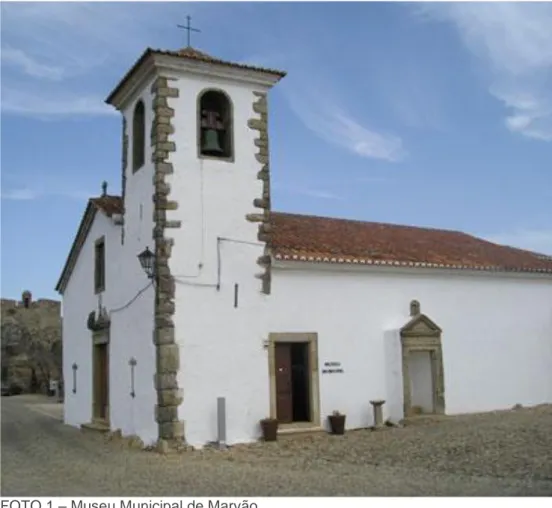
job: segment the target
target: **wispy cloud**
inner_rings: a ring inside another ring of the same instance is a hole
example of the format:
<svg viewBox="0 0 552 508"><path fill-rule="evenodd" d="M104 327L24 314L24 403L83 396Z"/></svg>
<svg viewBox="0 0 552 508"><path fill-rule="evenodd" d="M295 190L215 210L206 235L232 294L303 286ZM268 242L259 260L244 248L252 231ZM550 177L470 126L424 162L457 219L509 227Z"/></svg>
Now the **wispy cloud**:
<svg viewBox="0 0 552 508"><path fill-rule="evenodd" d="M6 191L2 190L1 195L1 200L25 201L37 199L38 195L37 193L30 189L14 189Z"/></svg>
<svg viewBox="0 0 552 508"><path fill-rule="evenodd" d="M505 120L506 127L511 131L519 133L531 138L544 141L552 141L552 98L541 95L537 95L537 91L529 92L514 89L510 92L497 87L491 90L494 96L502 101L509 111L510 115ZM552 88L552 80L550 85ZM552 96L552 92L548 93Z"/></svg>
<svg viewBox="0 0 552 508"><path fill-rule="evenodd" d="M514 231L500 234L482 235L483 237L492 242L528 250L538 253L552 255L552 229L548 230L541 230L521 229Z"/></svg>
<svg viewBox="0 0 552 508"><path fill-rule="evenodd" d="M456 3L423 4L422 12L431 18L451 22L455 25L466 47L479 59L484 62L489 76L489 92L504 104L508 111L504 124L511 131L535 139L552 142L552 4L526 2Z"/></svg>
<svg viewBox="0 0 552 508"><path fill-rule="evenodd" d="M250 63L283 69L289 73L284 82L279 87L294 114L306 128L325 141L341 148L358 157L397 162L405 158L407 152L400 137L373 124L373 119L369 119L361 113L351 114L351 105L358 105L358 100L364 100L363 96L358 96L359 91L339 73L327 72L327 62L320 60L317 46L313 46L310 30L306 28L285 40L267 31L256 32L255 36L259 42L258 53L245 55ZM274 30L285 29L283 25L274 25Z"/></svg>
<svg viewBox="0 0 552 508"><path fill-rule="evenodd" d="M388 183L392 181L394 180L392 179L387 177L379 176L368 176L364 177L364 176L356 179L357 182L362 183Z"/></svg>
<svg viewBox="0 0 552 508"><path fill-rule="evenodd" d="M108 78L110 87L119 73L123 72L144 49L144 33L152 41L152 45L163 37L166 28L180 8L177 4L165 4L161 9L158 3L142 2L131 5L127 3L88 2L59 2L2 3L2 72L3 76L2 111L13 114L38 117L66 117L70 115L97 115L110 114L110 109L103 103L104 97L96 94L98 82L114 73L115 79ZM200 7L191 5L188 11L197 11ZM102 84L102 91L107 91L107 87Z"/></svg>
<svg viewBox="0 0 552 508"><path fill-rule="evenodd" d="M272 187L276 190L280 190L287 194L293 194L300 195L311 198L315 199L330 200L340 200L343 198L341 196L333 192L324 190L307 188L298 186L284 185L276 183Z"/></svg>
<svg viewBox="0 0 552 508"><path fill-rule="evenodd" d="M30 188L19 188L17 189L6 190L2 189L1 196L1 200L14 201L30 201L42 198L53 197L72 199L80 201L87 200L92 194L79 191L64 190L58 191L53 191L41 190Z"/></svg>
<svg viewBox="0 0 552 508"><path fill-rule="evenodd" d="M2 93L1 109L3 113L15 114L25 116L30 116L42 118L63 117L78 115L96 116L111 115L117 114L116 111L105 104L102 98L94 96L77 96L70 94L61 96L59 92L46 92L40 93L36 91L20 90L4 87Z"/></svg>
<svg viewBox="0 0 552 508"><path fill-rule="evenodd" d="M379 159L395 162L402 160L406 155L401 138L393 134L380 132L367 127L340 107L331 97L312 91L303 93L297 89L287 89L287 96L291 107L294 112L307 128L326 141L340 146L361 157Z"/></svg>
<svg viewBox="0 0 552 508"><path fill-rule="evenodd" d="M8 48L2 48L1 57L2 62L20 69L27 75L36 78L42 78L56 81L63 78L64 72L62 68L55 66L46 65L37 61L22 50L6 47Z"/></svg>

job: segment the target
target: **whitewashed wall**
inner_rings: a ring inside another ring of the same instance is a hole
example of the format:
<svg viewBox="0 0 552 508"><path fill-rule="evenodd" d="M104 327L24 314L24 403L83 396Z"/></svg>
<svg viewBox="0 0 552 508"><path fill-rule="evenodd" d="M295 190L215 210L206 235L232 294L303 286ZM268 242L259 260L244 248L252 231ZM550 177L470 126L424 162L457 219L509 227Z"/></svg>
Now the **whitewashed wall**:
<svg viewBox="0 0 552 508"><path fill-rule="evenodd" d="M90 312L98 309L98 298L94 291L94 261L96 240L105 235L105 246L106 256L113 261L106 264L106 290L103 294L103 305L109 308L117 297L118 287L114 282L119 273L120 231L106 215L101 212L97 212L63 295L63 320L62 324L63 344L63 364L65 399L64 409L66 424L78 425L92 421L92 386L93 382L92 361L92 338L87 326L87 319ZM77 363L77 392L73 395L73 363Z"/></svg>
<svg viewBox="0 0 552 508"><path fill-rule="evenodd" d="M137 435L147 444L153 444L157 439L157 424L155 420L155 408L157 397L154 385L155 363L155 348L153 342L154 312L154 303L155 295L153 285L150 286L133 302L124 309L117 312L112 312L112 366L110 370L112 378L112 390L118 390L117 403L111 405L111 425L113 429L121 429L123 435ZM153 118L152 101L150 90L151 83L147 83L140 94L131 101L123 113L127 121L127 132L129 136L126 176L125 215L125 235L122 249L123 259L120 280L121 293L115 308L119 308L127 304L150 283L140 265L137 256L147 246L155 252L153 237L153 166L151 159L150 132ZM132 168L133 139L132 126L134 106L139 99L143 100L145 108L145 165L133 173ZM135 377L135 398L130 397L131 385L129 359L136 358Z"/></svg>
<svg viewBox="0 0 552 508"><path fill-rule="evenodd" d="M323 270L317 271L273 270L273 294L265 301L260 301L254 284L241 296L239 309L233 309L233 281L246 281L248 274L246 260L235 258L227 264L227 277L219 294L208 288L190 288L179 293L187 298L186 334L182 336L185 354L185 413L187 438L194 447L216 439L216 396L227 396L227 430L229 443L252 441L260 436L259 420L269 414L268 360L262 344L270 332L318 332L322 427L327 427L327 416L337 409L347 414L347 429L367 427L373 424L371 399L385 399L384 417L402 418L402 377L398 328L409 320L409 302L418 298L424 312L443 329L446 410L449 414L509 408L518 403L530 405L552 401L552 281L548 279L428 272L377 273ZM323 363L340 362L345 373L322 374Z"/></svg>
<svg viewBox="0 0 552 508"><path fill-rule="evenodd" d="M420 300L422 311L443 329L443 342L446 411L450 414L510 408L517 403L531 405L552 401L552 282L551 278L511 277L496 275L409 271L380 273L360 270L338 271L325 269L318 271L275 271L273 298L270 303L270 331L288 332L315 331L319 333L319 362L340 361L345 374L320 374L321 414L323 419L335 409L347 413L347 428L370 426L373 422L369 400L380 398L388 400L383 414L390 417L390 408L395 408L395 418L402 415L402 385L399 328L409 320L409 304L412 299Z"/></svg>
<svg viewBox="0 0 552 508"><path fill-rule="evenodd" d="M260 309L266 297L260 293L261 281L254 276L262 271L255 261L263 254L263 247L257 240L258 225L247 221L245 215L260 211L253 206L253 200L262 196L262 182L256 178L262 166L255 158L256 148L253 141L259 134L247 126L248 119L260 116L253 111L254 91L262 91L262 88L211 79L190 77L171 83L180 89L179 99L169 99L169 104L176 112L174 117L176 152L169 157L176 171L167 180L171 186L171 198L179 202L178 211L168 213L168 220L181 220L182 228L169 231L175 240L170 262L171 272L177 278L175 323L177 340L181 347L181 370L178 381L184 392L184 400L178 416L185 421L186 439L195 445L216 439L216 401L219 396L227 396L227 415L231 441L247 441L256 431L257 422L268 412L268 401L263 401L260 407L258 395L250 386L252 382L266 379L266 365L264 360L262 320ZM233 163L197 157L196 107L198 95L206 88L223 89L232 100L234 117L234 141L235 159ZM252 244L244 244L225 240L220 243L221 263L221 288L217 292L217 236ZM234 309L234 286L239 283L239 307Z"/></svg>
<svg viewBox="0 0 552 508"><path fill-rule="evenodd" d="M94 242L99 236L106 235L106 289L102 296L102 304L111 316L110 355L109 363L110 377L110 422L112 430L121 429L123 435L138 435L147 445L157 441L157 425L154 417L156 394L154 387L155 353L153 342L153 319L154 291L152 286L145 289L149 282L136 257L147 245L153 251L153 170L151 162L150 133L152 118L151 97L148 84L143 93L146 116L146 142L145 165L135 173L132 172L132 113L135 101L125 111L129 139L126 189L125 240L121 246L121 229L102 213L98 212L63 297L64 317L63 321L64 355L64 368L66 388L65 420L70 426L90 422L92 415L92 340L86 322L89 312L98 308L98 297L94 292ZM135 375L135 398L131 397L131 378L129 361L133 356L136 360ZM71 393L73 361L79 365L77 394ZM141 290L145 290L131 304L130 302Z"/></svg>

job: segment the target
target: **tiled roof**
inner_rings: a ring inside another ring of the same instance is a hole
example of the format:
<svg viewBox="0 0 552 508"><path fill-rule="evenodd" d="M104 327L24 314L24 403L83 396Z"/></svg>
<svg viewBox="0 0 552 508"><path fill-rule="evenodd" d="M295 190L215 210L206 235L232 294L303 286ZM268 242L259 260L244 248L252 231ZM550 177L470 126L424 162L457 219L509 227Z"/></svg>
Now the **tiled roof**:
<svg viewBox="0 0 552 508"><path fill-rule="evenodd" d="M164 55L177 57L192 60L210 63L216 65L266 73L274 75L282 78L287 74L284 71L245 64L228 61L213 57L192 47L188 47L178 50L164 50L148 48L145 51L129 70L110 94L106 100L109 105L115 95L131 77L134 73L149 56L156 55Z"/></svg>
<svg viewBox="0 0 552 508"><path fill-rule="evenodd" d="M164 50L150 50L156 54L162 54L172 56L176 56L193 60L197 60L220 65L256 71L264 72L282 77L286 75L285 71L239 63L228 61L213 57L192 47L187 47L176 51Z"/></svg>
<svg viewBox="0 0 552 508"><path fill-rule="evenodd" d="M123 214L123 201L120 196L106 195L102 195L102 196L90 199L90 202L98 208L102 210L109 217L115 214Z"/></svg>
<svg viewBox="0 0 552 508"><path fill-rule="evenodd" d="M276 259L294 261L370 265L458 269L491 271L528 272L552 274L552 256L495 244L467 234L455 231L303 215L277 212L271 212L272 231L271 235L272 253ZM119 196L106 195L90 199L56 289L63 292L97 210L101 210L108 216L123 213L123 199Z"/></svg>
<svg viewBox="0 0 552 508"><path fill-rule="evenodd" d="M380 265L501 271L552 273L552 259L540 254L492 243L461 232L445 230L309 216L272 212L272 250L275 257L282 260Z"/></svg>
<svg viewBox="0 0 552 508"><path fill-rule="evenodd" d="M76 263L81 250L84 244L91 226L95 217L96 212L100 210L110 218L115 214L123 214L123 201L121 196L103 195L95 198L90 198L81 220L80 224L61 274L55 289L61 293L64 291L73 269Z"/></svg>

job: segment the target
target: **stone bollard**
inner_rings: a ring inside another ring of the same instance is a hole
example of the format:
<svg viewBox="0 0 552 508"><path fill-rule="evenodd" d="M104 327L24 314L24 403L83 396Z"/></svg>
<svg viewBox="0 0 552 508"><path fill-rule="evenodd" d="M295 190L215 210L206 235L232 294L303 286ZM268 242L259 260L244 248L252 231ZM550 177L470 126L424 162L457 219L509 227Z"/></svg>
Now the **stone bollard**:
<svg viewBox="0 0 552 508"><path fill-rule="evenodd" d="M373 405L374 422L374 429L379 429L383 427L383 418L382 407L386 400L373 400L369 402Z"/></svg>

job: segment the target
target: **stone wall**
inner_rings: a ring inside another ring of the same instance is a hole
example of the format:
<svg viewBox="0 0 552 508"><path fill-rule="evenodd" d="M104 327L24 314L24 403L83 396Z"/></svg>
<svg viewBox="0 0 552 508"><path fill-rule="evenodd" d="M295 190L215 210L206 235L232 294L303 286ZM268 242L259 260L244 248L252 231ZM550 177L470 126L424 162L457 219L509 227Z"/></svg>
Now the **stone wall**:
<svg viewBox="0 0 552 508"><path fill-rule="evenodd" d="M55 300L45 299L33 301L30 292L24 292L21 300L1 299L1 348L2 382L20 392L28 392L38 389L47 389L50 379L59 379L61 375L61 303ZM28 304L24 305L27 297Z"/></svg>

